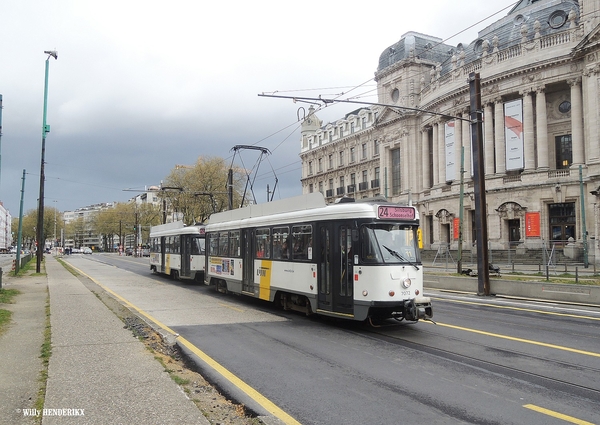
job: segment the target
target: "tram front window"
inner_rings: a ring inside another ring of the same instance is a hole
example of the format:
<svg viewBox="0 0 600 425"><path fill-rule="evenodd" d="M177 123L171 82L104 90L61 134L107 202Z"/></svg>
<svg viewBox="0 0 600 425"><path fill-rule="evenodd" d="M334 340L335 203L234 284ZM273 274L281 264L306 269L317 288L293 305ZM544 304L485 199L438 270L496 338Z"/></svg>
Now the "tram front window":
<svg viewBox="0 0 600 425"><path fill-rule="evenodd" d="M197 238L193 238L192 241L191 247L192 251L191 254L194 255L204 255L205 253L205 239Z"/></svg>
<svg viewBox="0 0 600 425"><path fill-rule="evenodd" d="M361 246L362 244L361 256L363 261L369 263L413 263L419 260L419 252L416 248L416 227L396 224L370 224L364 225L361 229Z"/></svg>

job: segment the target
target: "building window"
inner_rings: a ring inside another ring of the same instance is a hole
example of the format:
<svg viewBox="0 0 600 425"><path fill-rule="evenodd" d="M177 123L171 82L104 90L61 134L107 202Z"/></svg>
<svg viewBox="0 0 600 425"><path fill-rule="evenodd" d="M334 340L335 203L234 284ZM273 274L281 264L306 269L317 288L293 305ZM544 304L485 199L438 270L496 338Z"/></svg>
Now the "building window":
<svg viewBox="0 0 600 425"><path fill-rule="evenodd" d="M367 182L368 176L367 170L363 170L362 173L362 182Z"/></svg>
<svg viewBox="0 0 600 425"><path fill-rule="evenodd" d="M375 177L372 181L371 179L371 189L375 189L379 187L379 167L375 167Z"/></svg>
<svg viewBox="0 0 600 425"><path fill-rule="evenodd" d="M355 125L353 121L351 124L350 134L351 133L352 135L355 131Z"/></svg>
<svg viewBox="0 0 600 425"><path fill-rule="evenodd" d="M345 183L345 179L344 176L340 176L340 186L343 187Z"/></svg>
<svg viewBox="0 0 600 425"><path fill-rule="evenodd" d="M344 151L340 151L339 156L339 166L344 166Z"/></svg>
<svg viewBox="0 0 600 425"><path fill-rule="evenodd" d="M563 114L570 112L571 108L571 103L568 101L562 101L558 107L559 112Z"/></svg>
<svg viewBox="0 0 600 425"><path fill-rule="evenodd" d="M367 145L368 144L364 143L362 145L362 158L363 160L367 158Z"/></svg>
<svg viewBox="0 0 600 425"><path fill-rule="evenodd" d="M374 143L374 156L375 156L379 155L379 151L380 143L378 140L375 140Z"/></svg>
<svg viewBox="0 0 600 425"><path fill-rule="evenodd" d="M355 147L351 147L350 150L350 163L354 163L356 159L355 158Z"/></svg>
<svg viewBox="0 0 600 425"><path fill-rule="evenodd" d="M354 186L355 186L356 182L356 177L355 173L352 173L351 176L351 185Z"/></svg>
<svg viewBox="0 0 600 425"><path fill-rule="evenodd" d="M332 169L333 167L333 154L329 154L328 159L328 165L329 169Z"/></svg>
<svg viewBox="0 0 600 425"><path fill-rule="evenodd" d="M313 174L313 165L312 161L309 161L308 167L309 166L308 174L311 175Z"/></svg>
<svg viewBox="0 0 600 425"><path fill-rule="evenodd" d="M367 125L367 121L366 117L362 117L361 122L361 127L362 129L366 129Z"/></svg>
<svg viewBox="0 0 600 425"><path fill-rule="evenodd" d="M333 190L333 179L329 179L329 189L332 190Z"/></svg>
<svg viewBox="0 0 600 425"><path fill-rule="evenodd" d="M551 241L554 243L562 243L566 244L569 238L577 239L575 231L576 227L576 218L575 203L558 203L548 205Z"/></svg>
<svg viewBox="0 0 600 425"><path fill-rule="evenodd" d="M313 189L313 184L311 184L313 183L309 184L309 193L313 193L314 187Z"/></svg>
<svg viewBox="0 0 600 425"><path fill-rule="evenodd" d="M556 169L562 169L569 168L572 163L572 138L570 134L568 135L558 136L555 138L556 156Z"/></svg>
<svg viewBox="0 0 600 425"><path fill-rule="evenodd" d="M344 130L342 126L340 126L339 131L339 136L340 138L343 137L344 133Z"/></svg>
<svg viewBox="0 0 600 425"><path fill-rule="evenodd" d="M320 193L324 195L323 184L323 182L319 182L318 184L319 190Z"/></svg>
<svg viewBox="0 0 600 425"><path fill-rule="evenodd" d="M322 158L319 158L318 161L318 172L322 172L323 171L322 162Z"/></svg>

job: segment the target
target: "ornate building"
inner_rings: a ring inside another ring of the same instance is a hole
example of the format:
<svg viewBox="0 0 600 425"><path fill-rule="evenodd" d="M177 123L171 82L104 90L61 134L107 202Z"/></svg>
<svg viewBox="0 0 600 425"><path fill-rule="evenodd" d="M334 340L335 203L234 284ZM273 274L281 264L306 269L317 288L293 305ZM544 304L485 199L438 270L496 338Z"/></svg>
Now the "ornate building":
<svg viewBox="0 0 600 425"><path fill-rule="evenodd" d="M301 148L303 193L320 190L330 202L342 196L367 197L380 194L395 202L415 204L419 207L426 250L442 247L458 248L458 223L460 199L461 161L464 165L463 230L463 248L469 248L475 240L469 85L467 76L475 71L481 78L484 124L483 138L489 246L493 249L534 249L554 244L582 246L584 239L588 242L590 258L598 258L600 174L600 0L521 0L505 17L482 30L470 45L451 46L436 37L410 32L382 52L375 76L378 88L378 103L388 105L361 108L333 123L323 124L311 109L303 122Z"/></svg>

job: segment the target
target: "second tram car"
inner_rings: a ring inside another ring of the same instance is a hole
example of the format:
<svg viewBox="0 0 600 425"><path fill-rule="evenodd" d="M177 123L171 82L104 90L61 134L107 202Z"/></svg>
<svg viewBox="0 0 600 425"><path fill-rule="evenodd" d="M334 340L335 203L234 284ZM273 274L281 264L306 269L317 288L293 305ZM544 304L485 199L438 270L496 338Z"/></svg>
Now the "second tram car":
<svg viewBox="0 0 600 425"><path fill-rule="evenodd" d="M201 283L204 279L205 259L205 226L187 226L181 221L151 227L150 233L150 269L155 273L165 274L180 280L195 280Z"/></svg>
<svg viewBox="0 0 600 425"><path fill-rule="evenodd" d="M294 198L213 214L206 226L207 256L205 283L215 285L219 291L241 294L279 303L283 308L360 321L391 319L414 321L431 318L433 314L430 298L423 296L423 274L418 241L419 216L416 207L391 204L385 201L326 203L321 193L317 192ZM343 201L355 201L348 198Z"/></svg>

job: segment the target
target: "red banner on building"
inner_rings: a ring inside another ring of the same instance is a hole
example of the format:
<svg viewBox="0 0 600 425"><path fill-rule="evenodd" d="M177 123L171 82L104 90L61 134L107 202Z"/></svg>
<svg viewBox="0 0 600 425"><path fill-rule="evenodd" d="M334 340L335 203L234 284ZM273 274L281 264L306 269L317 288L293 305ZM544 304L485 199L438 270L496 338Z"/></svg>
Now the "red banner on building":
<svg viewBox="0 0 600 425"><path fill-rule="evenodd" d="M454 240L458 240L459 238L459 218L454 218L453 223L454 221L454 227L453 232L454 236Z"/></svg>
<svg viewBox="0 0 600 425"><path fill-rule="evenodd" d="M525 215L525 221L526 221L525 225L526 237L541 237L540 228L540 212L527 212Z"/></svg>

